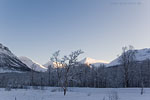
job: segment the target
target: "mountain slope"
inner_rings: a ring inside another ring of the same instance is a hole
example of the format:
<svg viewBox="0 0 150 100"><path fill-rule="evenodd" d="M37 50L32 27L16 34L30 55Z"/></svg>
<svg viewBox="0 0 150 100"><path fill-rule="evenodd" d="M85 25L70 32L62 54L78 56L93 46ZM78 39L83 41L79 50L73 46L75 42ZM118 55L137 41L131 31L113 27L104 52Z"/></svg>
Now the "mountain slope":
<svg viewBox="0 0 150 100"><path fill-rule="evenodd" d="M97 60L87 57L88 58L84 58L84 59L78 62L81 64L85 64L89 66L94 65L92 66L98 67L103 64L107 64L108 62L101 60ZM54 62L48 61L50 62L48 62L42 66L45 66L47 69L49 66L53 66L51 67L56 68L56 63ZM62 67L61 63L60 66L61 67Z"/></svg>
<svg viewBox="0 0 150 100"><path fill-rule="evenodd" d="M97 67L103 64L107 64L108 62L101 60L97 60L87 57L85 58L78 63L89 65L95 65L93 66Z"/></svg>
<svg viewBox="0 0 150 100"><path fill-rule="evenodd" d="M18 56L16 56L6 47L1 44L0 45L0 73L6 72L10 72L23 71L30 71L30 69L23 63L16 57Z"/></svg>
<svg viewBox="0 0 150 100"><path fill-rule="evenodd" d="M62 64L58 62L56 65L56 62L48 61L47 63L43 65L44 67L48 68L49 66L53 68L58 68L56 67L62 68L64 66Z"/></svg>
<svg viewBox="0 0 150 100"><path fill-rule="evenodd" d="M142 61L147 60L145 59L150 59L150 48L146 48L144 49L134 50L135 52L135 61L141 62ZM114 60L108 64L107 63L108 68L109 66L113 66L120 65L120 62L119 61L121 56L120 56Z"/></svg>
<svg viewBox="0 0 150 100"><path fill-rule="evenodd" d="M38 71L41 72L39 71L43 72L47 71L47 68L43 66L32 60L26 57L22 57L24 56L18 58L31 69L36 70L34 71Z"/></svg>
<svg viewBox="0 0 150 100"><path fill-rule="evenodd" d="M49 66L53 66L53 62L49 61L47 63L43 65L44 67L48 68Z"/></svg>

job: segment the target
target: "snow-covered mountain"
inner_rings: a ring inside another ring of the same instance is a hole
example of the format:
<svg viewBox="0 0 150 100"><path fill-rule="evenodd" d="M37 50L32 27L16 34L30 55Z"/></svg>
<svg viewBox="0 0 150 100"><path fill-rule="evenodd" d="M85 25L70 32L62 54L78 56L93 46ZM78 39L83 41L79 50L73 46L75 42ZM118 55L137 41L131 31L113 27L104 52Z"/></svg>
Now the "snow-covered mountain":
<svg viewBox="0 0 150 100"><path fill-rule="evenodd" d="M35 70L36 71L43 72L47 71L47 68L40 64L26 57L22 57L24 56L18 58L31 69Z"/></svg>
<svg viewBox="0 0 150 100"><path fill-rule="evenodd" d="M97 60L87 57L83 59L84 60L79 61L79 63L89 65L87 66L92 65L93 65L97 67L103 64L108 64L108 62L106 61L101 60Z"/></svg>
<svg viewBox="0 0 150 100"><path fill-rule="evenodd" d="M53 68L58 68L56 67L62 68L64 66L62 64L58 63L56 65L56 62L48 61L47 63L43 65L44 67L48 68L50 66Z"/></svg>
<svg viewBox="0 0 150 100"><path fill-rule="evenodd" d="M30 69L23 63L18 59L18 57L13 54L9 49L9 48L6 47L1 44L0 45L0 73L9 72L18 72L22 71L20 72L25 71L30 71Z"/></svg>
<svg viewBox="0 0 150 100"><path fill-rule="evenodd" d="M97 60L87 57L82 60L78 62L81 64L85 64L89 66L94 65L96 67L97 67L103 64L108 64L108 62L101 60ZM50 66L54 68L56 68L56 63L51 61L47 62L46 64L42 65L47 68ZM61 65L60 63L59 67L63 67L62 63Z"/></svg>
<svg viewBox="0 0 150 100"><path fill-rule="evenodd" d="M146 48L144 49L134 50L135 52L135 60L139 62L142 61L147 60L145 59L150 59L150 48ZM120 64L119 59L120 61L120 55L119 57L112 61L108 64L107 63L107 67L111 66L115 66Z"/></svg>
<svg viewBox="0 0 150 100"><path fill-rule="evenodd" d="M49 66L53 66L53 62L49 61L47 63L43 65L44 67L48 68Z"/></svg>

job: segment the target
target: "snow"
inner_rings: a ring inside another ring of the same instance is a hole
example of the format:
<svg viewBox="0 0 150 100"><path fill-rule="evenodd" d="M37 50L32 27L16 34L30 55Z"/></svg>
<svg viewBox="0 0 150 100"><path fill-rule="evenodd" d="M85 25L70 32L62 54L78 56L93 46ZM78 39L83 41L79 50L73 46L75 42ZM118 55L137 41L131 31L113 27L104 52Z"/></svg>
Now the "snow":
<svg viewBox="0 0 150 100"><path fill-rule="evenodd" d="M97 67L98 67L103 64L107 64L109 62L101 60L97 60L87 57L82 60L78 62L81 64L92 65L93 65ZM48 68L49 65L50 67L50 65L55 68L56 68L56 63L51 61L50 61L43 65L44 67ZM63 67L61 63L60 65L57 66L61 68L62 67ZM58 62L58 64L59 64L59 63Z"/></svg>
<svg viewBox="0 0 150 100"><path fill-rule="evenodd" d="M38 72L42 71L43 72L47 71L47 68L32 60L26 57L22 57L24 56L18 58L31 69L35 70L36 71L40 71ZM33 68L34 67L36 68Z"/></svg>
<svg viewBox="0 0 150 100"><path fill-rule="evenodd" d="M58 63L50 61L45 64L43 66L47 68L50 66L54 68L58 68L56 67L62 68L63 66L61 63L57 62Z"/></svg>
<svg viewBox="0 0 150 100"><path fill-rule="evenodd" d="M34 69L37 71L43 71L41 72L48 71L46 70L48 69L34 61L29 59L30 58L24 57L19 57L19 58L12 53L9 49L1 44L0 45L0 56L3 57L4 55L3 54L7 55L11 57L13 58L11 59L15 58L20 60L25 64L31 69L32 66L33 68L33 64L36 68ZM11 72L15 72L15 71L8 69L2 69L1 67L0 72L0 73ZM16 63L11 62L14 64ZM2 61L1 59L1 61L0 64Z"/></svg>
<svg viewBox="0 0 150 100"><path fill-rule="evenodd" d="M147 59L150 59L150 48L147 48L143 49L135 50L135 60L138 61L143 61ZM112 66L119 65L120 63L119 62L120 56L114 60L108 64L107 63L107 67Z"/></svg>
<svg viewBox="0 0 150 100"><path fill-rule="evenodd" d="M113 66L120 65L119 59L121 58L116 58L116 59L112 61L108 64L106 66L108 67Z"/></svg>
<svg viewBox="0 0 150 100"><path fill-rule="evenodd" d="M108 64L108 62L106 61L100 60L96 60L89 57L87 57L85 58L78 63L89 65L99 66L103 64Z"/></svg>
<svg viewBox="0 0 150 100"><path fill-rule="evenodd" d="M4 46L0 43L0 62L1 68L0 69L0 73L13 72L18 72L27 71L28 70L29 72L29 68L23 63L18 59L18 57L13 54L9 49L10 48L8 48Z"/></svg>
<svg viewBox="0 0 150 100"><path fill-rule="evenodd" d="M43 90L37 89L38 90L32 89L13 89L10 91L6 91L4 88L0 89L0 100L115 100L117 99L109 99L113 97L117 97L119 98L118 100L149 100L150 98L150 88L148 88L144 89L144 93L142 96L140 93L141 88L69 88L67 93L65 97L63 94L63 92L57 91L54 90L61 90L55 87L50 87L52 88L47 88Z"/></svg>
<svg viewBox="0 0 150 100"><path fill-rule="evenodd" d="M50 65L53 66L53 62L52 61L48 61L47 63L43 65L44 67L48 68Z"/></svg>
<svg viewBox="0 0 150 100"><path fill-rule="evenodd" d="M147 49L136 50L136 60L138 61L142 61L148 59L150 59L150 49L146 48Z"/></svg>
<svg viewBox="0 0 150 100"><path fill-rule="evenodd" d="M3 54L9 55L11 57L15 57L16 59L16 56L12 53L11 52L8 48L4 46L0 43L0 55Z"/></svg>

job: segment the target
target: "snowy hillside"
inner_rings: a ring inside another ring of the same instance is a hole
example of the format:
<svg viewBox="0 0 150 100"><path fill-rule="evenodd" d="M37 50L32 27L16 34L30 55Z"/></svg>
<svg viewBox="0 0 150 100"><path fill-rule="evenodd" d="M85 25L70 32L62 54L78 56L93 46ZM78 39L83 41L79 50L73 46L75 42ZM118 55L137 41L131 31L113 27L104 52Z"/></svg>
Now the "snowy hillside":
<svg viewBox="0 0 150 100"><path fill-rule="evenodd" d="M58 68L56 67L62 68L64 66L58 62L56 65L56 62L48 61L50 62L45 63L47 64L42 65L47 68L50 66L54 68Z"/></svg>
<svg viewBox="0 0 150 100"><path fill-rule="evenodd" d="M43 66L47 68L50 66L53 66L53 62L50 61L45 64Z"/></svg>
<svg viewBox="0 0 150 100"><path fill-rule="evenodd" d="M1 44L0 45L0 73L10 72L25 71L30 71L30 69L23 63L19 60L17 56L16 56L6 47Z"/></svg>
<svg viewBox="0 0 150 100"><path fill-rule="evenodd" d="M0 54L4 54L10 56L10 57L14 57L16 56L12 53L10 52L12 51L8 50L10 49L4 46L0 43Z"/></svg>
<svg viewBox="0 0 150 100"><path fill-rule="evenodd" d="M39 71L40 73L40 71L44 72L47 71L47 68L43 66L32 60L26 57L22 57L24 56L18 58L31 69L36 70L34 71Z"/></svg>
<svg viewBox="0 0 150 100"><path fill-rule="evenodd" d="M97 67L103 64L107 64L109 62L101 60L97 60L87 57L85 58L78 63L89 65L93 65Z"/></svg>
<svg viewBox="0 0 150 100"><path fill-rule="evenodd" d="M144 49L135 50L135 60L138 61L143 61L147 59L150 59L150 49L148 48ZM120 56L108 64L107 65L108 67L111 66L119 65L120 63L119 64Z"/></svg>

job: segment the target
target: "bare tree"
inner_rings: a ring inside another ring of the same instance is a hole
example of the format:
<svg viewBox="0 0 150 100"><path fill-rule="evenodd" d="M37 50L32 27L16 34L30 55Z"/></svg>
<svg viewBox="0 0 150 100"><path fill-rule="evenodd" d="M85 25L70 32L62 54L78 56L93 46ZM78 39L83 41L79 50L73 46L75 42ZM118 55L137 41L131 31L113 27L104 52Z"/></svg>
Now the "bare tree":
<svg viewBox="0 0 150 100"><path fill-rule="evenodd" d="M120 60L119 61L122 66L123 66L124 78L124 85L125 87L129 87L129 69L133 64L135 60L135 53L136 53L133 46L126 47L126 46L122 48L122 55L120 56Z"/></svg>
<svg viewBox="0 0 150 100"><path fill-rule="evenodd" d="M34 83L34 72L36 68L36 65L34 64L32 64L31 69L31 84L33 87Z"/></svg>
<svg viewBox="0 0 150 100"><path fill-rule="evenodd" d="M41 91L44 87L43 86L43 77L42 74L40 79Z"/></svg>
<svg viewBox="0 0 150 100"><path fill-rule="evenodd" d="M142 96L144 92L144 88L143 77L143 72L142 68L143 66L141 64L140 69L140 76L141 88L141 94Z"/></svg>
<svg viewBox="0 0 150 100"><path fill-rule="evenodd" d="M51 68L52 70L51 65L49 65L48 68L48 84L50 87L51 83Z"/></svg>
<svg viewBox="0 0 150 100"><path fill-rule="evenodd" d="M148 85L150 80L149 80L150 78L149 78L150 68L149 68L150 67L150 59L147 59L141 63L139 67L140 70L139 70L139 75L140 75L141 95L143 95L144 92L144 86L146 85L144 83L148 83ZM144 82L144 79L146 78L147 82ZM148 86L149 87L149 85ZM144 67L145 66L145 67ZM147 77L147 78L146 77Z"/></svg>
<svg viewBox="0 0 150 100"><path fill-rule="evenodd" d="M58 79L59 82L61 86L64 91L64 95L66 95L66 93L68 85L69 80L73 79L73 75L74 77L73 73L70 73L70 69L77 65L78 64L77 61L78 56L84 52L82 50L78 50L73 52L69 55L67 56L62 57L64 58L59 59L59 55L60 51L56 51L53 55L51 59L55 64L54 65L56 68Z"/></svg>
<svg viewBox="0 0 150 100"><path fill-rule="evenodd" d="M54 53L53 54L51 58L52 63L53 61L53 66L56 70L58 80L58 84L57 82L58 86L61 86L61 73L62 75L61 62L59 58L60 52L59 50Z"/></svg>

